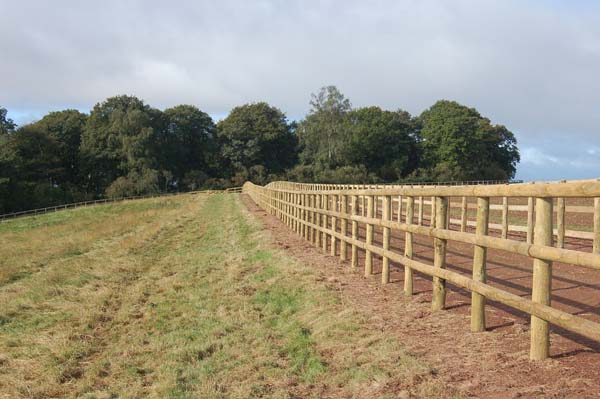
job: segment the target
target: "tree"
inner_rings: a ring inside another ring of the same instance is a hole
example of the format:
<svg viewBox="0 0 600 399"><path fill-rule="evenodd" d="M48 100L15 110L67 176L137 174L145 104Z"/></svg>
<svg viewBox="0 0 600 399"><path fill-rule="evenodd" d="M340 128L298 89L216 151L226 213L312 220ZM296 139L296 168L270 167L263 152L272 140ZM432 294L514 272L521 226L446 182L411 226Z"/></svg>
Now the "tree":
<svg viewBox="0 0 600 399"><path fill-rule="evenodd" d="M215 168L217 160L216 154L217 150L215 139L215 124L209 115L190 105L179 105L164 111L164 116L166 123L166 131L164 135L166 142L166 147L160 152L164 169L170 170L173 174L173 178L177 183L179 187L185 186L198 188L198 184L206 180Z"/></svg>
<svg viewBox="0 0 600 399"><path fill-rule="evenodd" d="M12 188L16 181L15 162L16 158L16 154L10 140L10 136L7 134L0 134L0 214L10 212L12 208L11 200Z"/></svg>
<svg viewBox="0 0 600 399"><path fill-rule="evenodd" d="M13 132L16 127L16 124L11 119L7 117L7 111L4 107L0 107L0 136L3 135Z"/></svg>
<svg viewBox="0 0 600 399"><path fill-rule="evenodd" d="M281 172L293 165L297 158L296 153L297 141L284 113L264 102L248 104L234 108L228 116L217 124L218 141L221 147L221 155L232 176L238 173L261 176ZM264 168L259 172L254 167L261 164Z"/></svg>
<svg viewBox="0 0 600 399"><path fill-rule="evenodd" d="M75 185L79 183L80 178L79 169L80 165L79 158L79 153L81 138L87 119L87 115L75 110L66 110L57 112L51 112L38 121L27 126L29 130L34 129L39 131L41 135L46 135L53 139L56 144L57 157L59 158L61 166L61 174L53 176L56 184L63 185L68 184Z"/></svg>
<svg viewBox="0 0 600 399"><path fill-rule="evenodd" d="M163 132L166 132L163 114L158 110L151 108L138 98L130 96L117 96L95 105L89 117L82 136L81 147L81 153L84 163L87 189L98 195L103 193L109 185L119 177L125 176L131 173L138 176L151 174L151 170L156 170L160 167L158 154L162 149L162 144L167 142Z"/></svg>
<svg viewBox="0 0 600 399"><path fill-rule="evenodd" d="M0 162L4 164L3 170L5 203L5 211L13 211L58 204L72 201L72 197L58 184L57 176L64 174L59 153L59 145L56 139L33 125L25 125L10 135L7 140L3 140L0 158L9 162Z"/></svg>
<svg viewBox="0 0 600 399"><path fill-rule="evenodd" d="M377 107L373 106L352 110L347 115L347 128L350 137L345 146L344 163L348 165L364 165L368 171L374 173L385 181L396 181L407 175L415 169L418 160L417 141L416 137L417 131L417 124L407 111L385 111Z"/></svg>
<svg viewBox="0 0 600 399"><path fill-rule="evenodd" d="M119 177L108 186L106 190L106 196L110 198L117 198L150 194L159 192L159 180L160 176L156 170L144 168L140 170L131 170L128 175Z"/></svg>
<svg viewBox="0 0 600 399"><path fill-rule="evenodd" d="M441 100L421 114L422 130L421 129L423 155L422 166L434 179L442 180L511 179L516 171L516 165L520 158L513 133L503 126L499 125L492 125L489 119L483 117L473 108L469 108L453 101Z"/></svg>
<svg viewBox="0 0 600 399"><path fill-rule="evenodd" d="M351 102L334 86L327 86L320 89L319 94L313 94L310 103L311 109L305 120L299 123L297 131L302 149L300 157L304 164L316 163L323 168L329 169L334 168L342 164L342 155L344 144L347 138L345 127L346 114L351 110Z"/></svg>

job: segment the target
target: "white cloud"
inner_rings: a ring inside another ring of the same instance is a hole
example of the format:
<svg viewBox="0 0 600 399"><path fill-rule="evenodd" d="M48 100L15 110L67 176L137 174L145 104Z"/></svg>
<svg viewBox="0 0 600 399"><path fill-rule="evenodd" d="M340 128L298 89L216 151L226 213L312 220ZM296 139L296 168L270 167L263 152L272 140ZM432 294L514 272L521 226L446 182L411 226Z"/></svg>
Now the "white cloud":
<svg viewBox="0 0 600 399"><path fill-rule="evenodd" d="M525 147L520 150L521 156L521 163L525 165L528 164L532 164L538 166L542 165L555 164L559 162L559 158L547 154L537 148Z"/></svg>
<svg viewBox="0 0 600 399"><path fill-rule="evenodd" d="M310 93L327 84L335 84L358 106L376 104L390 109L403 108L415 114L444 97L476 107L483 114L517 132L524 152L523 164L540 165L542 148L536 143L541 137L552 143L542 151L550 156L542 162L550 162L568 146L580 146L584 141L599 148L600 96L600 4L595 2L554 2L503 0L445 0L313 1L306 0L210 1L106 0L102 2L0 0L0 76L2 80L0 104L13 112L36 113L68 107L87 109L109 96L122 93L138 95L156 108L191 102L210 114L222 114L241 103L264 100L276 105L296 119L307 111Z"/></svg>

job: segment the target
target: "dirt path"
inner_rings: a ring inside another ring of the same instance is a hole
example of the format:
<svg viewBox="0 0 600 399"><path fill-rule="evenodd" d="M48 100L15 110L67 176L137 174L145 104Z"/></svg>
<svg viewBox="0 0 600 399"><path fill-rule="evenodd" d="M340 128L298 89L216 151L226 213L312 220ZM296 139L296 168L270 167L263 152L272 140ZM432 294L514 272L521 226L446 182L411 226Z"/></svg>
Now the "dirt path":
<svg viewBox="0 0 600 399"><path fill-rule="evenodd" d="M575 398L597 398L600 381L600 345L553 328L552 335L552 358L543 362L528 361L529 339L529 318L525 315L492 302L486 309L488 332L474 334L469 332L470 293L449 285L446 312L430 313L431 283L427 276L417 276L415 283L416 295L407 299L402 295L403 271L397 264L392 267L392 283L382 287L379 281L380 259L375 260L375 276L366 280L361 273L352 273L348 264L328 255L299 237L273 216L267 214L245 195L242 201L271 230L277 244L299 260L321 271L323 277L337 284L345 303L371 316L375 315L381 330L395 337L414 355L425 360L437 368L440 378L455 387L464 396L492 398L522 397ZM555 263L554 272L553 306L596 320L600 320L600 273ZM530 295L531 261L523 257L492 250L488 254L488 268L490 284L524 296ZM448 243L448 267L469 275L472 259L472 246L458 243ZM415 258L431 263L431 241L418 236L415 247ZM405 245L400 233L392 234L392 247L398 251ZM359 252L359 265L363 265L364 254ZM376 229L376 241L380 240L381 232ZM570 242L574 247L580 243Z"/></svg>

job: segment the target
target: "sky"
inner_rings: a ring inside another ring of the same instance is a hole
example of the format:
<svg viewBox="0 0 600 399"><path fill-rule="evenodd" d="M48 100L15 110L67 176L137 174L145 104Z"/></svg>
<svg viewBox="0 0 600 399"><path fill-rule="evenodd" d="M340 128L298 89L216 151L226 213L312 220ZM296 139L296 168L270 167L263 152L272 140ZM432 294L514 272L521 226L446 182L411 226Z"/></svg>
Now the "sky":
<svg viewBox="0 0 600 399"><path fill-rule="evenodd" d="M225 117L231 108L248 102L265 101L280 108L292 120L302 118L309 109L310 95L326 85L336 85L356 107L374 105L390 110L403 109L416 116L440 99L454 100L475 108L495 124L503 124L516 134L521 155L516 178L526 180L556 180L600 177L600 2L590 1L385 0L375 1L246 0L232 1L171 0L104 0L100 2L53 0L0 0L0 104L19 125L30 122L50 111L71 108L89 111L97 102L117 94L135 95L160 109L183 103L193 104L218 119Z"/></svg>

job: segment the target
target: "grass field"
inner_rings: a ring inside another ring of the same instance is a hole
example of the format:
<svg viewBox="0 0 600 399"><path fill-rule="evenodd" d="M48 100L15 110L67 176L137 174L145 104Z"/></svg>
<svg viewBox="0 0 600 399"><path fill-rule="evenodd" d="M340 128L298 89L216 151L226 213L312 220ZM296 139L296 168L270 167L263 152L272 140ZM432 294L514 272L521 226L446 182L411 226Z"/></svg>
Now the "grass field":
<svg viewBox="0 0 600 399"><path fill-rule="evenodd" d="M44 398L67 397L100 398L193 398L391 397L402 389L420 397L448 397L444 386L436 379L434 370L407 354L396 340L366 328L368 317L344 306L340 294L316 276L316 272L271 246L269 233L247 212L236 194L211 196L187 195L163 199L151 199L65 211L38 217L18 219L0 225L0 398Z"/></svg>

